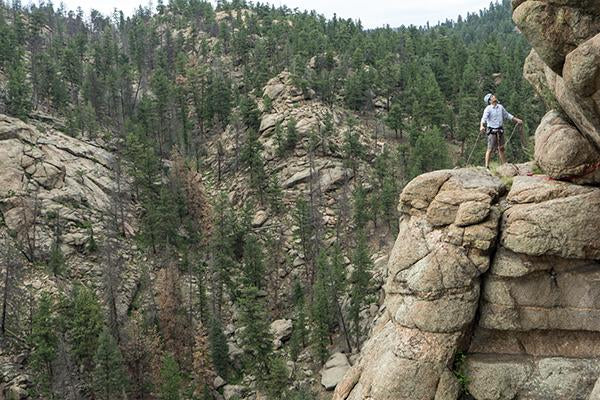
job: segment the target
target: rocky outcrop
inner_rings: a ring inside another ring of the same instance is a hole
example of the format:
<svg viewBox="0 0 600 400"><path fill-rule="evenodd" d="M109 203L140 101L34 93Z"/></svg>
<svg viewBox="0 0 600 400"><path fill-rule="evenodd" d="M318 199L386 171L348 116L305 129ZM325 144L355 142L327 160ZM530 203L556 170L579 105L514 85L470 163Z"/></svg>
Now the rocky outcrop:
<svg viewBox="0 0 600 400"><path fill-rule="evenodd" d="M548 66L560 75L566 56L586 40L600 31L600 20L598 16L598 2L594 0L581 1L573 0L565 0L561 1L553 0L542 1L538 0L513 0L513 19L517 25Z"/></svg>
<svg viewBox="0 0 600 400"><path fill-rule="evenodd" d="M461 388L455 376L462 376L465 387L475 399L587 399L600 375L600 291L595 283L600 279L600 239L596 236L600 222L600 189L551 180L543 176L516 176L507 195L501 182L484 171L471 169L434 172L418 177L407 186L401 196L399 208L402 214L399 235L388 264L389 274L386 285L385 316L374 329L359 358L336 388L334 399L457 399ZM462 365L456 365L455 354L463 352Z"/></svg>
<svg viewBox="0 0 600 400"><path fill-rule="evenodd" d="M600 100L600 15L597 10L600 5L595 1L576 2L572 1L513 1L513 19L532 44L534 48L526 61L524 74L548 104L560 112L552 111L545 117L536 134L536 145L535 158L542 169L553 178L560 179L568 178L577 183L600 183Z"/></svg>
<svg viewBox="0 0 600 400"><path fill-rule="evenodd" d="M67 254L83 251L91 236L91 230L96 227L95 234L102 233L102 223L111 202L111 195L115 187L113 168L113 156L106 150L94 144L73 138L50 128L40 128L0 114L0 207L5 227L16 234L19 240L31 247L30 251L41 257L48 252L55 239L55 224L60 227L63 251Z"/></svg>
<svg viewBox="0 0 600 400"><path fill-rule="evenodd" d="M364 346L360 358L336 389L334 399L456 399L459 387L450 369L454 355L466 337L476 313L480 290L480 277L489 267L489 254L496 242L500 212L499 200L504 190L501 181L484 170L471 169L434 172L418 177L407 186L401 196L399 209L402 214L399 234L388 264L389 277L385 287L386 297L386 315L375 329L371 338Z"/></svg>
<svg viewBox="0 0 600 400"><path fill-rule="evenodd" d="M400 231L388 265L389 275L386 285L385 314L362 349L361 355L336 388L334 399L407 399L456 400L463 392L478 400L525 399L598 399L600 390L600 290L596 284L600 278L600 188L582 185L600 183L600 3L596 2L513 0L513 19L534 47L526 62L524 74L552 109L544 118L536 131L535 160L547 176L525 176L506 170L502 174L514 177L508 194L500 182L482 170L437 171L417 178L404 189L400 199Z"/></svg>
<svg viewBox="0 0 600 400"><path fill-rule="evenodd" d="M327 390L333 390L337 385L350 367L349 361L345 354L341 353L334 353L325 364L321 372L321 383L323 387Z"/></svg>

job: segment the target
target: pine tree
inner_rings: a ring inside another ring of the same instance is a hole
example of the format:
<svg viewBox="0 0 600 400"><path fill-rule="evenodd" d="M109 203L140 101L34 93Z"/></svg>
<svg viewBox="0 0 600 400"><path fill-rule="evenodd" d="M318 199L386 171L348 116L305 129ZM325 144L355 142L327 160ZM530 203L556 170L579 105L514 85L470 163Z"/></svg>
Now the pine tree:
<svg viewBox="0 0 600 400"><path fill-rule="evenodd" d="M315 275L315 269L314 265L316 257L316 246L314 241L315 231L315 227L311 219L312 211L310 205L303 197L298 197L295 208L293 212L294 223L297 228L294 233L295 237L299 240L302 247L302 252L304 256L306 264L306 274L308 282L312 285Z"/></svg>
<svg viewBox="0 0 600 400"><path fill-rule="evenodd" d="M193 354L193 367L194 383L197 389L206 389L211 384L215 374L211 364L209 347L209 343L207 343L208 335L204 328L200 326L196 335L195 340Z"/></svg>
<svg viewBox="0 0 600 400"><path fill-rule="evenodd" d="M353 221L356 229L361 230L365 229L367 223L369 219L367 194L364 188L360 185L354 189L352 196L353 198Z"/></svg>
<svg viewBox="0 0 600 400"><path fill-rule="evenodd" d="M39 300L38 306L32 317L32 325L29 340L32 350L29 360L31 370L34 371L33 378L34 390L39 396L47 398L52 397L52 383L54 375L53 362L57 355L58 338L56 334L56 327L57 327L53 313L54 304L51 295L47 293L43 293Z"/></svg>
<svg viewBox="0 0 600 400"><path fill-rule="evenodd" d="M98 340L98 347L95 354L94 387L94 392L97 399L108 400L119 398L124 398L125 393L126 377L123 365L123 358L115 340L107 329L104 329Z"/></svg>
<svg viewBox="0 0 600 400"><path fill-rule="evenodd" d="M177 362L175 358L172 354L167 354L163 359L163 364L160 373L160 380L159 400L179 400L181 397L181 390L182 376Z"/></svg>
<svg viewBox="0 0 600 400"><path fill-rule="evenodd" d="M347 166L352 169L354 176L357 176L358 169L360 160L364 159L366 151L363 145L360 141L359 135L355 126L356 121L350 120L348 129L345 134L343 148L344 156L344 160Z"/></svg>
<svg viewBox="0 0 600 400"><path fill-rule="evenodd" d="M364 333L361 326L360 313L364 305L368 304L368 291L371 277L372 263L371 259L369 255L366 236L364 232L359 231L357 241L357 245L353 255L352 262L354 267L350 278L351 285L350 290L350 313L355 339L356 347L360 349L360 344L363 338Z"/></svg>
<svg viewBox="0 0 600 400"><path fill-rule="evenodd" d="M256 377L260 385L264 385L267 381L270 374L270 361L272 354L272 336L270 332L270 325L267 319L266 307L263 299L259 295L259 290L255 287L251 286L243 289L242 295L239 305L241 312L240 319L240 323L243 328L243 333L241 338L242 348L244 351L245 365L246 369Z"/></svg>
<svg viewBox="0 0 600 400"><path fill-rule="evenodd" d="M436 127L417 134L417 138L414 146L411 150L409 160L409 176L413 178L423 173L431 171L450 167L450 162L448 153L447 144L440 132Z"/></svg>
<svg viewBox="0 0 600 400"><path fill-rule="evenodd" d="M245 286L253 286L260 290L264 287L263 282L265 274L264 257L262 247L257 237L253 234L248 234L244 243L243 256L243 281Z"/></svg>
<svg viewBox="0 0 600 400"><path fill-rule="evenodd" d="M270 374L266 383L266 391L270 398L275 399L281 399L285 397L289 383L288 376L289 372L283 358L279 357L273 357L270 366Z"/></svg>
<svg viewBox="0 0 600 400"><path fill-rule="evenodd" d="M27 74L24 66L21 60L22 56L20 52L17 52L8 70L7 95L7 107L10 114L21 119L26 119L32 107L31 102L31 89L29 81L27 79Z"/></svg>
<svg viewBox="0 0 600 400"><path fill-rule="evenodd" d="M267 175L264 166L264 161L262 155L263 147L258 140L258 135L255 130L249 130L247 138L241 152L241 161L244 166L249 169L250 175L250 185L258 194L262 204L264 201L264 197L265 183L267 179Z"/></svg>
<svg viewBox="0 0 600 400"><path fill-rule="evenodd" d="M313 302L311 309L311 320L312 324L311 339L314 351L321 365L325 363L329 355L328 346L330 341L329 332L333 310L331 309L329 284L328 280L329 268L327 257L325 253L321 252L318 257L317 262L317 278L314 285Z"/></svg>
<svg viewBox="0 0 600 400"><path fill-rule="evenodd" d="M394 102L391 107L385 120L385 122L390 129L394 130L397 139L400 132L400 138L402 138L402 130L404 125L403 120L403 111L401 106L398 102Z"/></svg>
<svg viewBox="0 0 600 400"><path fill-rule="evenodd" d="M306 313L306 304L304 291L299 281L296 280L293 287L292 302L294 309L294 314L292 334L290 341L290 355L293 361L296 361L303 348L306 347L308 333L306 327L307 318Z"/></svg>
<svg viewBox="0 0 600 400"><path fill-rule="evenodd" d="M180 285L181 278L178 270L175 265L171 265L160 270L157 277L159 294L157 299L159 327L165 342L166 348L177 360L180 364L190 361L191 354L188 354L190 342L194 338L186 334L186 321Z"/></svg>
<svg viewBox="0 0 600 400"><path fill-rule="evenodd" d="M75 286L70 298L66 300L62 306L64 310L62 313L64 325L76 359L86 372L91 372L100 334L102 333L103 319L103 312L96 295L92 290L82 286Z"/></svg>
<svg viewBox="0 0 600 400"><path fill-rule="evenodd" d="M147 326L144 322L142 315L139 311L134 311L125 330L125 339L123 345L123 354L128 368L130 379L130 394L133 398L140 399L148 398L153 391L155 382L160 368L161 348L160 337L154 328Z"/></svg>
<svg viewBox="0 0 600 400"><path fill-rule="evenodd" d="M212 364L216 373L224 379L227 379L229 374L229 361L227 339L222 328L221 322L213 317L210 321L209 332L209 344Z"/></svg>
<svg viewBox="0 0 600 400"><path fill-rule="evenodd" d="M343 253L339 243L335 243L331 251L329 262L329 272L328 276L329 280L330 300L332 313L337 315L337 321L341 329L349 352L353 351L350 339L350 333L342 307L342 303L343 297L347 289L348 284L346 276L346 271ZM331 318L331 322L335 322L335 318Z"/></svg>

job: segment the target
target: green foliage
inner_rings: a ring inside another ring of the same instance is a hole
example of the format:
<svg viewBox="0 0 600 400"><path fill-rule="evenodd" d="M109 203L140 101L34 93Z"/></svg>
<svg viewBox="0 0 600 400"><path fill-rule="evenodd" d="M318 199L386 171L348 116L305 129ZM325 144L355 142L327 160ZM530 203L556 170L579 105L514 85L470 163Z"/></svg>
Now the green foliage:
<svg viewBox="0 0 600 400"><path fill-rule="evenodd" d="M250 186L257 192L262 203L264 199L265 185L267 181L267 175L264 166L264 161L262 155L262 151L263 147L258 140L258 134L252 128L248 133L245 144L242 148L240 159L244 166L249 169L250 175Z"/></svg>
<svg viewBox="0 0 600 400"><path fill-rule="evenodd" d="M329 284L328 280L329 268L328 260L325 253L321 252L317 259L317 277L313 289L313 301L311 307L311 340L315 354L321 365L325 363L329 355L328 346L330 340L329 335L329 331L333 314L331 306Z"/></svg>
<svg viewBox="0 0 600 400"><path fill-rule="evenodd" d="M358 231L357 245L352 258L353 269L350 279L350 315L353 326L353 331L357 348L360 348L360 344L363 338L363 333L360 323L360 313L362 309L368 302L369 287L371 279L372 262L369 253L366 236L364 232Z"/></svg>
<svg viewBox="0 0 600 400"><path fill-rule="evenodd" d="M98 246L94 236L94 234L92 226L89 226L88 230L89 232L89 239L87 243L87 250L88 252L93 253L97 251L98 250Z"/></svg>
<svg viewBox="0 0 600 400"><path fill-rule="evenodd" d="M310 203L303 197L299 197L296 202L292 215L295 227L294 236L300 243L306 261L307 275L308 280L312 283L314 276L314 271L312 267L316 258L317 248L317 244L315 241L315 233L316 228L313 222L313 210Z"/></svg>
<svg viewBox="0 0 600 400"><path fill-rule="evenodd" d="M350 120L349 125L344 137L343 150L345 164L352 169L355 176L356 176L358 170L359 162L365 158L366 150L363 144L361 143L359 134L355 128L355 121Z"/></svg>
<svg viewBox="0 0 600 400"><path fill-rule="evenodd" d="M212 364L218 375L227 380L229 373L229 363L227 339L223 331L221 323L216 318L211 318L209 328L209 342Z"/></svg>
<svg viewBox="0 0 600 400"><path fill-rule="evenodd" d="M296 146L299 139L299 136L296 125L296 121L292 117L288 122L285 131L285 135L279 123L275 129L275 137L277 145L277 155L281 157L285 156L293 152Z"/></svg>
<svg viewBox="0 0 600 400"><path fill-rule="evenodd" d="M120 350L115 340L106 327L99 336L98 343L98 347L95 354L94 387L94 391L96 398L104 400L111 400L115 398L123 397L126 384L126 376L124 368L123 358Z"/></svg>
<svg viewBox="0 0 600 400"><path fill-rule="evenodd" d="M289 371L288 370L284 359L280 357L273 357L270 364L270 373L267 381L265 385L266 392L271 399L282 399L287 392L289 383L288 378Z"/></svg>
<svg viewBox="0 0 600 400"><path fill-rule="evenodd" d="M48 262L48 269L55 277L60 276L63 274L65 267L65 259L61 247L59 243L55 243L52 248Z"/></svg>
<svg viewBox="0 0 600 400"><path fill-rule="evenodd" d="M302 387L302 388L294 390L289 394L289 399L292 400L315 400L318 398L317 397L310 389Z"/></svg>
<svg viewBox="0 0 600 400"><path fill-rule="evenodd" d="M307 318L306 313L306 304L304 291L300 283L297 279L294 283L293 288L292 300L294 311L294 317L292 323L292 336L290 339L290 356L293 361L296 361L302 349L306 346L308 333L306 327Z"/></svg>
<svg viewBox="0 0 600 400"><path fill-rule="evenodd" d="M177 362L172 354L167 354L163 359L162 366L160 370L160 381L159 400L177 400L181 399L181 392L182 376Z"/></svg>
<svg viewBox="0 0 600 400"><path fill-rule="evenodd" d="M18 53L10 64L7 75L8 79L7 86L7 105L8 113L21 119L26 119L32 107L31 102L31 89L30 84L27 78L27 73L21 59L22 55Z"/></svg>
<svg viewBox="0 0 600 400"><path fill-rule="evenodd" d="M469 394L468 387L470 381L468 376L466 372L466 353L461 352L456 355L454 360L453 371L454 375L458 381L461 389L461 394Z"/></svg>
<svg viewBox="0 0 600 400"><path fill-rule="evenodd" d="M272 345L273 340L270 331L270 325L267 317L265 301L256 287L250 286L243 289L239 304L241 313L240 318L240 325L244 328L241 337L242 348L244 351L245 366L246 370L255 376L260 385L264 385L268 381L270 373L270 362L273 350Z"/></svg>
<svg viewBox="0 0 600 400"><path fill-rule="evenodd" d="M260 290L264 286L263 282L265 275L264 256L262 246L255 234L248 234L245 239L243 251L243 284L246 286L253 286Z"/></svg>
<svg viewBox="0 0 600 400"><path fill-rule="evenodd" d="M437 127L423 132L417 131L410 132L415 137L416 135L415 144L410 153L409 162L409 176L415 177L423 173L435 170L447 168L451 166L446 142Z"/></svg>
<svg viewBox="0 0 600 400"><path fill-rule="evenodd" d="M385 122L389 128L395 131L396 138L400 132L400 137L402 137L401 133L404 125L403 120L403 111L401 105L398 103L393 103L389 112L385 120Z"/></svg>
<svg viewBox="0 0 600 400"><path fill-rule="evenodd" d="M255 102L251 98L244 96L240 101L240 105L239 105L243 123L245 124L248 129L253 131L258 132L260 125L260 112Z"/></svg>
<svg viewBox="0 0 600 400"><path fill-rule="evenodd" d="M42 293L36 309L33 314L31 332L28 341L32 349L29 359L30 367L32 371L33 382L34 386L33 390L35 394L47 398L51 397L52 380L54 375L53 362L57 355L58 338L57 335L57 326L54 314L54 301L50 294L46 293Z"/></svg>
<svg viewBox="0 0 600 400"><path fill-rule="evenodd" d="M83 286L75 286L70 297L64 300L61 306L63 310L61 314L64 327L71 344L74 356L87 372L91 369L98 346L99 338L103 328L103 313L97 297L93 291Z"/></svg>

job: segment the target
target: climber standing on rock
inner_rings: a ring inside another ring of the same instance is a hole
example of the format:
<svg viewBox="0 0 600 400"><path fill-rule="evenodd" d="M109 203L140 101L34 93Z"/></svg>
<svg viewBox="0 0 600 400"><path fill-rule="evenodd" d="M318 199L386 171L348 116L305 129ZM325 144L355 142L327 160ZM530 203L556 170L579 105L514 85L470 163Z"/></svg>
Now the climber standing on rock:
<svg viewBox="0 0 600 400"><path fill-rule="evenodd" d="M499 104L495 95L489 93L484 97L484 101L487 105L483 113L480 126L480 133L486 132L486 126L487 128L487 149L485 157L485 167L489 169L489 162L492 152L498 149L499 157L502 163L506 162L504 147L504 137L503 122L505 118L515 122L517 124L522 124L522 120L513 116L500 104Z"/></svg>

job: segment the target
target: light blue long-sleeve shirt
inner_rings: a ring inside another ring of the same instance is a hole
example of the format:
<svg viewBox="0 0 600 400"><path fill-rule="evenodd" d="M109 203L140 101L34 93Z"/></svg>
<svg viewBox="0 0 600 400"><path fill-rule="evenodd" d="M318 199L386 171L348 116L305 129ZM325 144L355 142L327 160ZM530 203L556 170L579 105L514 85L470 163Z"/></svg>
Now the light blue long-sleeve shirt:
<svg viewBox="0 0 600 400"><path fill-rule="evenodd" d="M508 119L512 121L514 117L512 114L508 113L502 105L498 103L495 106L490 104L484 110L482 118L481 123L486 123L488 128L499 128L503 126L503 120Z"/></svg>

